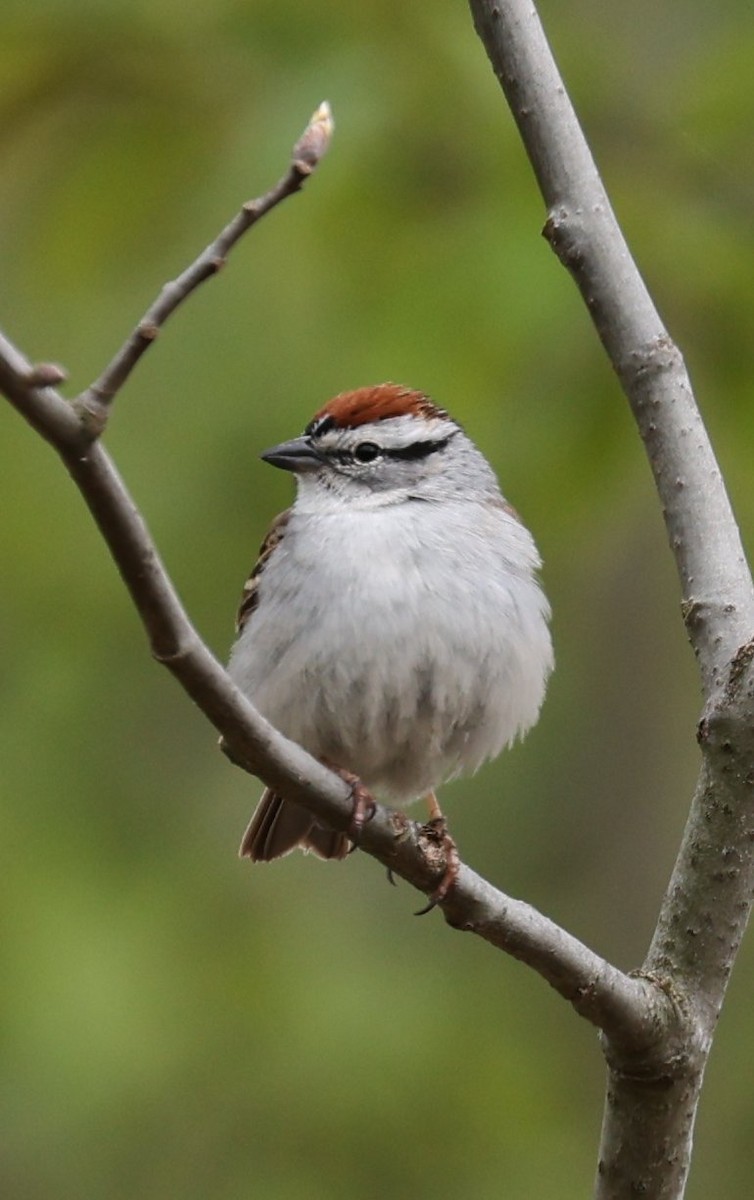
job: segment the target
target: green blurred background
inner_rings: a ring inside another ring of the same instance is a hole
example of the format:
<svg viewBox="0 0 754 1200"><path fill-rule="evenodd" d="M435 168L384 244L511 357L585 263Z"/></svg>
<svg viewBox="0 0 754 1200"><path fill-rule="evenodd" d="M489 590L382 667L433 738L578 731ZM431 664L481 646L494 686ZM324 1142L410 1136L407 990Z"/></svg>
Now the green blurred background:
<svg viewBox="0 0 754 1200"><path fill-rule="evenodd" d="M0 46L0 325L31 356L65 363L74 393L99 371L164 281L179 272L239 206L276 180L309 114L325 96L336 112L336 140L315 181L249 235L224 271L176 316L122 394L106 438L199 628L221 657L228 651L238 590L269 518L290 499L290 481L258 462L258 451L295 432L334 391L391 378L425 389L458 417L491 458L542 548L559 662L540 724L524 745L443 796L466 859L511 893L526 898L626 969L641 962L678 841L696 769L697 680L679 616L677 583L640 442L576 291L539 234L545 215L504 102L461 0L282 3L278 0L4 0ZM259 789L217 753L213 732L149 653L122 586L75 491L49 450L9 408L0 411L0 789L2 793L1 1194L15 1200L79 1197L214 1200L356 1197L581 1198L591 1193L604 1071L595 1035L531 972L432 916L414 921L417 896L361 855L329 867L300 855L257 871L236 859L236 846ZM754 17L749 0L546 2L542 14L626 232L667 323L688 359L747 541L753 534ZM754 1184L754 942L748 941L733 979L699 1117L690 1197L750 1198Z"/></svg>

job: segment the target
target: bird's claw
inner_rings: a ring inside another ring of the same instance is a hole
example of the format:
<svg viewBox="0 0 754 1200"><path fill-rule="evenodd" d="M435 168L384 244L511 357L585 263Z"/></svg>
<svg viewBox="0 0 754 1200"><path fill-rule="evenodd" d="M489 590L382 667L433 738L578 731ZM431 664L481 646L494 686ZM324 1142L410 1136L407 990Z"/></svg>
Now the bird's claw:
<svg viewBox="0 0 754 1200"><path fill-rule="evenodd" d="M353 844L350 853L357 848L365 825L372 819L376 811L376 803L368 790L357 775L333 764L329 761L323 760L328 768L334 771L350 788L352 807L351 820L346 835Z"/></svg>
<svg viewBox="0 0 754 1200"><path fill-rule="evenodd" d="M413 914L419 916L427 914L445 900L450 890L454 885L458 877L460 866L460 858L456 844L448 830L444 815L438 815L421 827L421 833L435 844L441 847L444 854L445 869L439 884L429 895L427 905Z"/></svg>

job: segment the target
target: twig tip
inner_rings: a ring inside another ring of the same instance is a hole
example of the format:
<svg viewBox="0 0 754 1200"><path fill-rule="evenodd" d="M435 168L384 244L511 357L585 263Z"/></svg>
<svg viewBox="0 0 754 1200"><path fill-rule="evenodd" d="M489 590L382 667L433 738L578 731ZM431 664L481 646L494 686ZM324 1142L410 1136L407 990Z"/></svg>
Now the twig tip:
<svg viewBox="0 0 754 1200"><path fill-rule="evenodd" d="M325 122L329 125L330 133L334 128L334 120L331 106L327 100L323 100L315 111L311 119L310 124L317 122Z"/></svg>
<svg viewBox="0 0 754 1200"><path fill-rule="evenodd" d="M312 173L328 149L334 130L334 122L331 107L327 101L323 101L313 114L303 134L293 148L292 160L296 167L305 174Z"/></svg>

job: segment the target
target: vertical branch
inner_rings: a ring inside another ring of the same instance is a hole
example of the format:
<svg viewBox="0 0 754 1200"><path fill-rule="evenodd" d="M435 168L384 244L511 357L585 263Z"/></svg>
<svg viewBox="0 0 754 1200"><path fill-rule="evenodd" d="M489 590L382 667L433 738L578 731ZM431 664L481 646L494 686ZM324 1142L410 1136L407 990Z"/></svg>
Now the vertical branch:
<svg viewBox="0 0 754 1200"><path fill-rule="evenodd" d="M723 480L699 412L681 354L668 336L629 252L531 0L469 0L474 21L516 121L548 210L544 233L577 284L629 402L649 458L681 584L683 617L700 669L706 712L698 730L703 766L677 860L642 975L658 982L679 1008L682 1030L668 1030L647 1054L612 1037L605 1042L609 1074L596 1193L598 1200L626 1200L640 1194L648 1200L676 1200L683 1195L691 1154L692 1130L705 1064L725 989L750 913L754 881L754 680L754 588Z"/></svg>
<svg viewBox="0 0 754 1200"><path fill-rule="evenodd" d="M721 474L700 415L681 354L668 335L628 249L531 0L469 0L474 21L516 121L548 211L544 233L575 280L631 406L650 461L680 579L687 629L700 665L706 694L721 680L734 653L754 630L754 593L741 542Z"/></svg>

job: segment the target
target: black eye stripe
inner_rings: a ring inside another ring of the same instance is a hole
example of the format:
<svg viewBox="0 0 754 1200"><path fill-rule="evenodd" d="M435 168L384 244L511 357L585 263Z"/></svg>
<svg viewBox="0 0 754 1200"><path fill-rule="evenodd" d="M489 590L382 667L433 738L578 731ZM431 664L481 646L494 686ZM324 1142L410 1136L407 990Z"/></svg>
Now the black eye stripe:
<svg viewBox="0 0 754 1200"><path fill-rule="evenodd" d="M355 461L365 466L379 458L401 461L417 461L445 448L450 440L449 436L439 440L428 440L415 442L402 447L383 447L374 442L359 443L354 449L336 448L329 450L321 448L322 453L344 464ZM305 435L318 439L322 434L330 431L334 424L332 418L328 416L317 422L312 422L305 431ZM360 453L367 446L377 452L369 458L362 457Z"/></svg>
<svg viewBox="0 0 754 1200"><path fill-rule="evenodd" d="M365 465L372 462L376 462L377 458L390 459L401 461L418 461L443 448L448 444L449 438L438 441L421 441L402 447L389 448L383 447L377 447L376 443L369 443L377 448L378 454L369 460L359 459L358 454L359 446L355 451L345 450L336 451L335 456L344 464L355 460Z"/></svg>
<svg viewBox="0 0 754 1200"><path fill-rule="evenodd" d="M382 453L386 457L401 460L418 460L424 458L433 453L442 449L448 444L449 438L438 441L426 441L418 442L399 448L383 449Z"/></svg>

